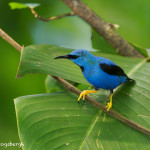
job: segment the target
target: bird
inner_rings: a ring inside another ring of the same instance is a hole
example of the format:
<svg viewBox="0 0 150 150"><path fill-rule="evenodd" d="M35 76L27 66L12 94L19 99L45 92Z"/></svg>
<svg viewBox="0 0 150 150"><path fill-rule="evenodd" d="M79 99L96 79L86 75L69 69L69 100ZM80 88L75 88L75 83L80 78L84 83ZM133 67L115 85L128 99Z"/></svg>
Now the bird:
<svg viewBox="0 0 150 150"><path fill-rule="evenodd" d="M79 102L82 97L84 101L86 95L89 96L89 93L97 93L99 89L103 89L111 91L110 92L110 101L107 103L106 108L108 112L112 107L112 101L113 93L114 89L118 87L118 86L127 82L128 81L134 81L134 79L129 78L125 73L123 69L117 65L112 61L106 58L93 55L90 51L83 49L77 49L66 55L59 56L54 58L56 59L60 59L62 58L71 60L73 62L80 67L83 74L85 78L88 82L94 86L94 90L85 90L79 95L78 102Z"/></svg>

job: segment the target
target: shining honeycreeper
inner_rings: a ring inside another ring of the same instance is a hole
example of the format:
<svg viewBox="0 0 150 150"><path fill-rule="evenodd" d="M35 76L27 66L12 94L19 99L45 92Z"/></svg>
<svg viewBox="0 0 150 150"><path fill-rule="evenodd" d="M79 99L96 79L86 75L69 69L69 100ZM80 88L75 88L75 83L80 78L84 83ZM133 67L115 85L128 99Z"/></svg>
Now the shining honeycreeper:
<svg viewBox="0 0 150 150"><path fill-rule="evenodd" d="M134 80L130 78L124 73L123 69L116 65L115 63L108 59L102 57L94 56L93 54L86 50L82 49L77 49L70 53L71 54L56 57L55 59L58 59L63 58L68 59L72 61L76 64L81 68L83 74L87 81L95 87L95 90L84 90L80 95L78 99L78 103L83 96L83 100L85 100L85 95L88 95L89 97L89 93L96 93L98 90L100 88L108 90L110 90L110 102L108 102L106 107L108 112L111 107L112 107L112 102L113 90L120 85L128 81L134 81Z"/></svg>

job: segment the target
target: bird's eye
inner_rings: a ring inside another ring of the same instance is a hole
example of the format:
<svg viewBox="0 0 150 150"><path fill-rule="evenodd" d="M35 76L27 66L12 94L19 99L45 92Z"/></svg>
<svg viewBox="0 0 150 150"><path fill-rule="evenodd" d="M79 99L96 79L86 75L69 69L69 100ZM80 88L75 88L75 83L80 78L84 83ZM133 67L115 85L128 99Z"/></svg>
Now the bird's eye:
<svg viewBox="0 0 150 150"><path fill-rule="evenodd" d="M71 59L76 59L80 56L74 55L68 55L68 58Z"/></svg>

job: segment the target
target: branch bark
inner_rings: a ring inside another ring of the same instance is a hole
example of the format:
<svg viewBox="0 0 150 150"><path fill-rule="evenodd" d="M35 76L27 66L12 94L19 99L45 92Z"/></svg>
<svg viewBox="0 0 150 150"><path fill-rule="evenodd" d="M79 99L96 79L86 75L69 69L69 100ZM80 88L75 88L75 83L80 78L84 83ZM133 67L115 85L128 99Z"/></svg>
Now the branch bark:
<svg viewBox="0 0 150 150"><path fill-rule="evenodd" d="M116 50L119 54L126 56L139 57L145 57L132 46L126 41L117 33L115 31L110 25L111 24L107 23L88 7L80 0L62 0L65 4L71 8L73 12L84 20L90 25L101 35L105 38L107 42L111 44Z"/></svg>
<svg viewBox="0 0 150 150"><path fill-rule="evenodd" d="M15 41L9 36L0 28L0 36L6 41L10 44L16 49L20 52L21 52L22 47Z"/></svg>
<svg viewBox="0 0 150 150"><path fill-rule="evenodd" d="M74 12L63 14L59 16L55 16L46 18L39 16L34 9L35 8L30 8L31 12L34 16L36 18L37 18L42 21L48 22L56 19L60 19L67 16L73 16L76 14Z"/></svg>
<svg viewBox="0 0 150 150"><path fill-rule="evenodd" d="M109 115L113 117L127 125L145 134L150 136L150 129L148 129L130 120L116 112L111 109L108 112L106 108L103 104L102 104L98 102L92 98L88 96L86 96L86 101L87 101L93 105L95 107L103 111ZM78 95L80 95L81 91L63 79L59 77L53 76L52 77L59 82L66 88L70 91ZM5 37L4 40L5 40L9 43L15 48L19 48L17 49L20 53L22 48L22 47L9 36L1 29L0 30L0 36Z"/></svg>

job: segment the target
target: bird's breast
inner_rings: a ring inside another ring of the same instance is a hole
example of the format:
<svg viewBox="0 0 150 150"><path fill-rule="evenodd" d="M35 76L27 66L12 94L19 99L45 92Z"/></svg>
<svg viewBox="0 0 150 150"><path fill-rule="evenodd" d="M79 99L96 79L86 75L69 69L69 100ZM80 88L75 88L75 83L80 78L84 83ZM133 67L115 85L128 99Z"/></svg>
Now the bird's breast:
<svg viewBox="0 0 150 150"><path fill-rule="evenodd" d="M89 68L84 67L84 69L83 74L86 79L89 83L94 84L95 80L97 80L97 77L100 78L100 74L98 69L94 67L87 67Z"/></svg>

